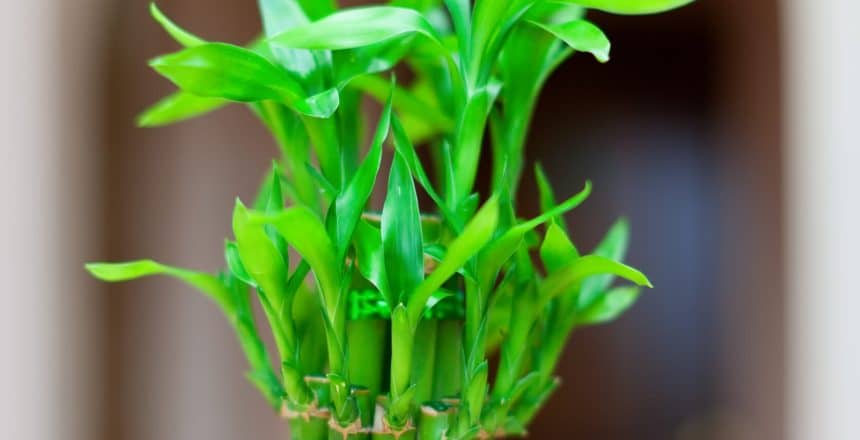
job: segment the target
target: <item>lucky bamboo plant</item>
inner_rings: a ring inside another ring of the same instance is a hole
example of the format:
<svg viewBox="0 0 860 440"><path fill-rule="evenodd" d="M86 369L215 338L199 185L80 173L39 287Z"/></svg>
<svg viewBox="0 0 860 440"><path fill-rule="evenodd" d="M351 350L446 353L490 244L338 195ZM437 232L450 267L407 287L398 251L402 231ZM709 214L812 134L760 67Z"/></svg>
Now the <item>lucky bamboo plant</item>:
<svg viewBox="0 0 860 440"><path fill-rule="evenodd" d="M552 374L568 336L574 329L613 320L637 299L638 287L611 287L614 276L650 288L647 277L621 262L628 242L628 225L619 220L591 254L581 254L571 241L562 215L583 202L592 190L588 182L580 193L558 203L540 166L536 167L541 214L528 220L518 217L515 204L529 125L543 82L559 64L576 52L591 53L600 63L608 60L610 42L599 28L583 18L587 8L617 14L649 14L675 8L691 0L476 0L395 0L386 5L338 9L332 0L258 0L265 32L247 46L209 42L179 27L153 5L151 15L184 49L152 60L150 65L180 89L142 114L140 126L159 126L202 115L233 102L245 103L270 131L281 151L250 208L237 199L232 219L233 238L225 242L226 269L215 275L171 267L150 260L86 265L92 275L111 282L159 274L177 277L212 298L234 328L250 366L248 378L289 422L294 439L354 438L459 439L524 435L530 421L560 383ZM361 104L370 97L383 108L371 134ZM261 340L255 302L274 337L275 357ZM480 162L487 161L492 174L483 193L475 191ZM386 183L379 175L385 154L393 156ZM381 209L370 202L374 189L385 197ZM499 360L490 377L489 357Z"/></svg>

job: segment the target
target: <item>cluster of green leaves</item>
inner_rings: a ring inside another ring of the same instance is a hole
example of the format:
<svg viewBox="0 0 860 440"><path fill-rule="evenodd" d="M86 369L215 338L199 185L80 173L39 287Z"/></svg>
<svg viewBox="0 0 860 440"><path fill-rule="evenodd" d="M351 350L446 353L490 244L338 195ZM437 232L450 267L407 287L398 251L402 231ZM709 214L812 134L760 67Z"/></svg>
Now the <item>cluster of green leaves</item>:
<svg viewBox="0 0 860 440"><path fill-rule="evenodd" d="M655 13L681 6L691 0L476 0L395 0L385 5L340 9L327 0L259 0L265 33L246 47L204 40L179 27L153 5L151 14L184 49L152 60L151 66L180 89L147 110L138 121L143 127L164 125L205 114L230 103L245 103L270 130L281 152L250 210L238 199L233 214L233 236L225 245L226 270L220 277L174 268L147 260L120 264L96 263L86 266L97 277L114 282L158 274L176 277L200 289L215 301L234 326L251 366L249 376L275 408L284 408L299 438L334 436L456 438L524 433L528 423L558 384L552 373L568 335L576 328L611 321L638 298L638 287L611 287L614 277L651 287L643 273L621 262L628 242L628 224L620 220L591 254L581 255L569 237L562 215L586 200L592 186L558 204L544 172L537 168L542 214L529 220L516 216L515 197L522 172L527 131L540 90L553 69L575 52L588 52L601 62L608 61L610 44L603 32L584 17L587 8L619 14ZM376 290L391 317L382 324L349 319L349 298L354 289ZM251 313L252 288L274 336L281 374L272 367ZM430 321L428 310L454 297L463 300L462 321ZM484 198L474 189L485 142L492 148L492 178ZM363 148L367 123L361 108L364 96L380 101L383 109L367 147ZM381 215L368 215L373 189L384 190ZM392 158L387 185L377 183L387 144ZM410 70L411 82L402 85L386 72L398 67ZM490 388L488 355L499 351L498 371ZM331 419L322 425L301 424L313 418ZM428 207L419 205L419 191L427 195Z"/></svg>

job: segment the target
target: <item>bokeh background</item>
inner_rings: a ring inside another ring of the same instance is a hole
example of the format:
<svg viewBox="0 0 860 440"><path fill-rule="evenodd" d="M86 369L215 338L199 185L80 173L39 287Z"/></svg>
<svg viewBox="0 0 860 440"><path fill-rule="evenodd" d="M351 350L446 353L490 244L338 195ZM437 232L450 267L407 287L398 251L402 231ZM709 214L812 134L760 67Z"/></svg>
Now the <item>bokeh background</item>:
<svg viewBox="0 0 860 440"><path fill-rule="evenodd" d="M617 324L575 332L559 369L565 383L533 425L531 437L611 440L790 439L856 440L860 435L856 415L860 408L860 324L852 315L860 305L852 280L860 240L858 106L860 99L860 32L850 19L860 15L860 6L841 0L701 0L688 8L662 16L629 18L592 14L613 41L613 61L602 66L586 56L575 56L552 77L541 100L530 137L528 160L542 162L560 194L572 194L589 178L596 186L590 201L569 216L577 242L590 249L616 217L626 215L633 225L630 262L646 271L656 286ZM234 197L250 198L276 147L258 123L239 105L167 129L136 129L134 115L172 89L146 66L146 60L176 47L147 14L147 0L32 0L3 3L0 36L6 42L0 71L2 147L0 161L3 299L0 438L97 440L286 438L286 428L242 377L243 359L228 326L204 298L169 280L152 279L117 286L88 280L81 267L86 260L149 258L206 270L220 267ZM163 0L158 3L177 22L207 38L236 42L250 41L260 27L254 2L238 0ZM524 214L536 212L536 190L527 172L519 201Z"/></svg>

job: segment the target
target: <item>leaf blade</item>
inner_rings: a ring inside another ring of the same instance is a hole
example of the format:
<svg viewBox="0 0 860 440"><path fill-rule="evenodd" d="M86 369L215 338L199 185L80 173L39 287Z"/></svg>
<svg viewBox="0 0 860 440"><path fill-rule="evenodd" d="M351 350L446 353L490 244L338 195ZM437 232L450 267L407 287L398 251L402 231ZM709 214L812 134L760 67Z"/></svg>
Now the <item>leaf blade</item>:
<svg viewBox="0 0 860 440"><path fill-rule="evenodd" d="M382 213L382 234L385 263L388 270L390 291L392 295L392 304L403 301L422 280L424 275L422 230L416 190L408 164L402 155L396 153L391 169L388 190Z"/></svg>
<svg viewBox="0 0 860 440"><path fill-rule="evenodd" d="M372 6L342 10L312 23L287 30L271 38L271 42L280 46L296 48L337 50L357 48L386 41L400 36L418 33L438 42L438 37L434 29L421 14L413 9L388 6Z"/></svg>

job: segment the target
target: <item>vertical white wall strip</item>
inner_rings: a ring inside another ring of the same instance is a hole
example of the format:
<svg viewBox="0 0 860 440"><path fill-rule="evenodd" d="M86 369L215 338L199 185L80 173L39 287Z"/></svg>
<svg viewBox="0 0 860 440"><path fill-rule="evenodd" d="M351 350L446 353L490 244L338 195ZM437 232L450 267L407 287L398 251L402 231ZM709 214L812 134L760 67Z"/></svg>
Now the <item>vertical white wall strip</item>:
<svg viewBox="0 0 860 440"><path fill-rule="evenodd" d="M860 3L848 0L786 0L784 16L786 75L785 89L787 106L785 126L787 143L786 196L787 217L789 309L789 372L788 432L791 440L860 440L860 279L860 123L860 26L855 22L860 15Z"/></svg>
<svg viewBox="0 0 860 440"><path fill-rule="evenodd" d="M98 337L99 293L81 269L85 257L94 255L100 212L97 208L98 148L97 108L100 103L97 59L102 0L63 2L52 0L3 2L0 40L5 43L0 79L0 194L0 244L0 295L3 299L0 342L3 351L0 373L0 438L36 440L64 439L87 440L98 439L99 359Z"/></svg>
<svg viewBox="0 0 860 440"><path fill-rule="evenodd" d="M3 317L0 321L0 336L4 353L0 368L0 387L3 391L0 427L0 438L44 440L63 437L59 431L61 412L52 395L60 380L53 372L59 362L59 329L57 323L60 313L56 301L60 293L61 283L57 276L60 263L53 255L52 243L58 235L58 220L60 164L56 156L60 119L53 105L59 88L54 82L56 63L51 59L53 39L56 35L50 24L58 22L58 17L52 13L50 0L33 1L4 3L3 24L0 28L0 41L8 42L3 67L0 71L0 90L4 101L0 108L0 150L0 197L3 201L0 218L0 228L3 238L3 250L0 254L0 277L3 281Z"/></svg>

